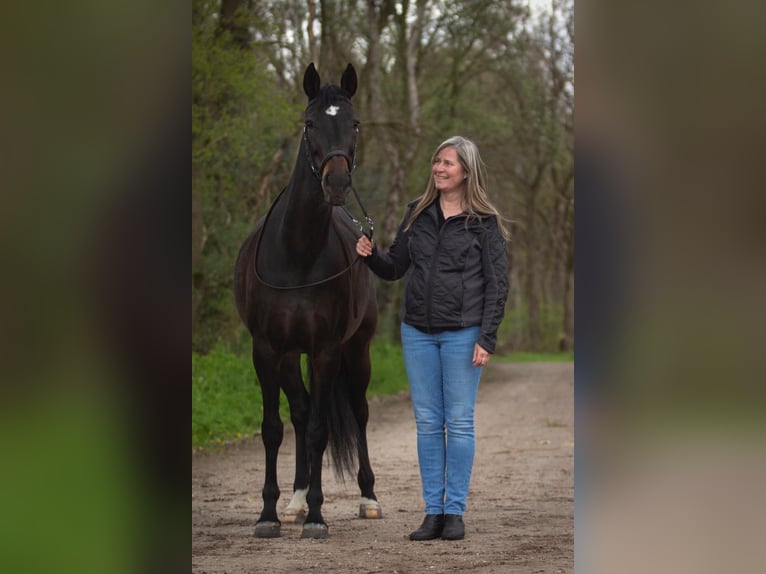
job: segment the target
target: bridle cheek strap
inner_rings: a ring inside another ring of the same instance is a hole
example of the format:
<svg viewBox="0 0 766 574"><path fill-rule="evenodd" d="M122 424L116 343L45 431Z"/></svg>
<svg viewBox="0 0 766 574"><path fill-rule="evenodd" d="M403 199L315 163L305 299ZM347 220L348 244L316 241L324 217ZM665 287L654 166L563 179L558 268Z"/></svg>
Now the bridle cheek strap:
<svg viewBox="0 0 766 574"><path fill-rule="evenodd" d="M355 142L353 157L341 150L334 150L325 155L318 170L312 160L308 138L307 127L304 125L304 137L306 154L308 162L311 167L312 172L319 181L321 181L323 172L326 165L333 157L340 156L345 158L349 167L349 173L353 173L356 167L356 144Z"/></svg>
<svg viewBox="0 0 766 574"><path fill-rule="evenodd" d="M345 152L341 150L334 150L328 153L324 158L319 169L316 168L312 160L308 138L307 127L304 125L304 140L307 160L315 177L321 182L322 178L322 173L326 165L333 157L340 156L345 158L350 169L349 173L353 173L356 167L356 142L355 144L353 156L350 156ZM344 209L352 220L359 228L361 233L372 239L374 228L374 222L365 209L357 192L353 184L351 188L358 203L363 213L369 229L365 230L361 222L358 220L344 207Z"/></svg>

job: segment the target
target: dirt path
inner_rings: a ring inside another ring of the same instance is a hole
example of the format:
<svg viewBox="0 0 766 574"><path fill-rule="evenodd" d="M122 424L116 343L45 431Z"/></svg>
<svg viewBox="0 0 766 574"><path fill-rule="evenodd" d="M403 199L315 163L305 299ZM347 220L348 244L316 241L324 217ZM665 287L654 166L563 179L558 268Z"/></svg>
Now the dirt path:
<svg viewBox="0 0 766 574"><path fill-rule="evenodd" d="M227 448L222 452L192 456L192 570L195 574L230 573L323 573L358 574L375 572L407 574L469 571L482 574L574 572L573 539L573 363L494 363L487 369L481 382L476 414L477 448L466 516L466 538L461 541L410 542L405 536L419 525L423 515L416 451L414 421L408 394L370 400L369 446L376 480L376 492L385 516L381 521L356 519L359 493L354 480L339 484L328 467L325 474L323 514L329 525L329 540L300 540L300 526L283 525L281 539L254 539L254 524L260 511L264 464L260 436ZM294 437L288 424L279 458L280 510L290 499L294 459Z"/></svg>

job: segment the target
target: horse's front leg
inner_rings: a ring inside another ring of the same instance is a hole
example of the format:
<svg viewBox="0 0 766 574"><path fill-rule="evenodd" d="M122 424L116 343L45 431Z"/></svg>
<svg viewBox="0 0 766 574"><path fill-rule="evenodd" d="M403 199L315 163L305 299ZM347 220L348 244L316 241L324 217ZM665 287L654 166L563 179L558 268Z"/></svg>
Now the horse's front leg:
<svg viewBox="0 0 766 574"><path fill-rule="evenodd" d="M282 523L301 523L305 520L308 508L306 499L308 491L309 479L308 457L306 446L306 435L309 413L309 396L304 385L300 367L300 354L288 357L283 360L280 372L282 387L289 402L291 421L295 431L296 450L295 461L295 472L292 499L281 515Z"/></svg>
<svg viewBox="0 0 766 574"><path fill-rule="evenodd" d="M261 429L266 461L265 478L262 494L264 505L262 512L256 524L255 536L261 538L272 538L279 537L281 524L277 515L276 506L280 493L277 481L277 461L278 453L283 437L283 424L280 417L279 409L280 386L276 367L276 357L271 353L266 352L254 341L253 350L253 362L259 379L263 400L263 420Z"/></svg>
<svg viewBox="0 0 766 574"><path fill-rule="evenodd" d="M328 443L328 420L333 382L340 365L340 351L329 352L325 351L312 358L312 372L309 419L306 436L310 477L307 498L308 510L301 537L306 538L327 538L330 533L321 513L321 507L324 500L321 483L322 479L322 459Z"/></svg>

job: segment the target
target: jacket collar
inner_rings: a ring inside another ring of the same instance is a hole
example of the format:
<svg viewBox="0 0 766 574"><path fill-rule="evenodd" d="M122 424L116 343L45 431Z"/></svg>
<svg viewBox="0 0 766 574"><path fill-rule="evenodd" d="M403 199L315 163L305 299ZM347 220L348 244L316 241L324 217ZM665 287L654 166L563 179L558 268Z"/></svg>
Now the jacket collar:
<svg viewBox="0 0 766 574"><path fill-rule="evenodd" d="M434 220L434 221L438 221L437 203L439 199L438 194L435 199L424 211L429 213ZM467 218L467 212L461 212L461 213L451 217L448 219L463 218Z"/></svg>

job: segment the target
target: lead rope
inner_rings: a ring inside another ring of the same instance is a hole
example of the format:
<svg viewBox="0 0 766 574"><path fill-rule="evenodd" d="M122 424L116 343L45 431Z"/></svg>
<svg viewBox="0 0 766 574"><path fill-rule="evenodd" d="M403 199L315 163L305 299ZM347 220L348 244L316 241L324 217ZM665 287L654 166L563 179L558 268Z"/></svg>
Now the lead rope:
<svg viewBox="0 0 766 574"><path fill-rule="evenodd" d="M342 270L324 279L302 285L292 286L280 286L272 284L264 280L259 273L257 267L258 255L262 236L271 213L279 198L279 195L267 214L257 239L254 262L254 270L256 278L263 284L273 289L280 290L291 290L317 286L330 281L348 272L361 258L358 256ZM363 212L365 219L369 227L369 234L365 231L361 222L354 217L344 205L343 209L352 221L359 229L361 233L365 235L371 240L373 235L374 227L374 222L365 209L361 201L355 188L352 185L352 190L360 207ZM286 187L280 194L284 193Z"/></svg>
<svg viewBox="0 0 766 574"><path fill-rule="evenodd" d="M345 206L343 208L353 222L359 229L362 234L368 237L368 239L372 240L374 229L374 221L369 215L364 207L354 186L352 184L352 190L357 202L363 213L365 221L369 227L369 231L365 231L363 224L353 216Z"/></svg>

